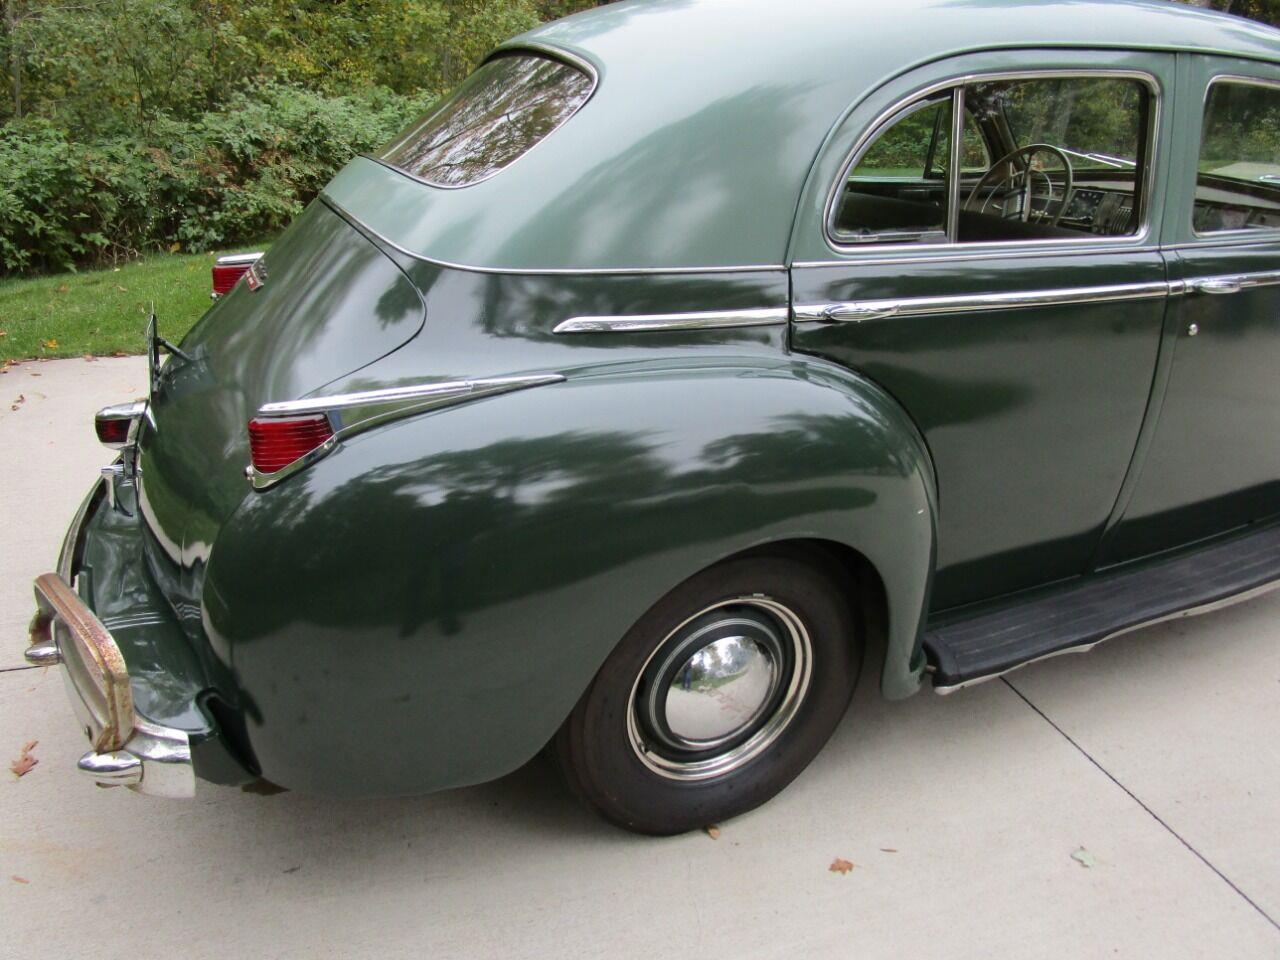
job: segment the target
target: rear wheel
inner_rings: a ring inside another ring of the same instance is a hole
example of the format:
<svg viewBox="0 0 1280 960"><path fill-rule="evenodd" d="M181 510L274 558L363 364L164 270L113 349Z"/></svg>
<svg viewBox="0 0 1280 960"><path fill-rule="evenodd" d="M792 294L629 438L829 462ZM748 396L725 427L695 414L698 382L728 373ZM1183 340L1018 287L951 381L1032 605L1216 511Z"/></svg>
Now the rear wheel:
<svg viewBox="0 0 1280 960"><path fill-rule="evenodd" d="M770 799L800 773L826 742L847 707L861 664L861 644L833 565L814 556L752 556L724 562L691 578L654 605L626 635L607 660L555 738L555 751L562 770L574 791L607 818L629 829L652 834L678 833L740 814Z"/></svg>

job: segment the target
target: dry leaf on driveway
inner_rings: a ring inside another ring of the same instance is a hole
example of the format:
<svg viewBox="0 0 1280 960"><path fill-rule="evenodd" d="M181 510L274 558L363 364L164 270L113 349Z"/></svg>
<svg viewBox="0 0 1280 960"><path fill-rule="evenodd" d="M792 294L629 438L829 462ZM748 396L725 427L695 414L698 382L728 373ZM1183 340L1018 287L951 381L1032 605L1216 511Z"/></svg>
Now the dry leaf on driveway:
<svg viewBox="0 0 1280 960"><path fill-rule="evenodd" d="M24 405L26 399L24 394L19 394L15 401L11 405L11 410L17 411L23 403Z"/></svg>
<svg viewBox="0 0 1280 960"><path fill-rule="evenodd" d="M38 760L30 754L37 745L39 741L33 740L26 743L22 748L19 757L10 764L11 771L18 777L22 777L37 765Z"/></svg>
<svg viewBox="0 0 1280 960"><path fill-rule="evenodd" d="M1083 847L1080 847L1071 854L1071 858L1077 861L1083 868L1091 868L1096 865L1096 859L1093 854Z"/></svg>
<svg viewBox="0 0 1280 960"><path fill-rule="evenodd" d="M715 840L719 838L721 832L719 827L713 824L704 827L704 831L711 839Z"/></svg>
<svg viewBox="0 0 1280 960"><path fill-rule="evenodd" d="M11 881L22 884L29 884L29 880L23 877L16 875L11 875Z"/></svg>
<svg viewBox="0 0 1280 960"><path fill-rule="evenodd" d="M855 866L850 860L836 857L828 868L830 872L840 873L842 875L848 874Z"/></svg>

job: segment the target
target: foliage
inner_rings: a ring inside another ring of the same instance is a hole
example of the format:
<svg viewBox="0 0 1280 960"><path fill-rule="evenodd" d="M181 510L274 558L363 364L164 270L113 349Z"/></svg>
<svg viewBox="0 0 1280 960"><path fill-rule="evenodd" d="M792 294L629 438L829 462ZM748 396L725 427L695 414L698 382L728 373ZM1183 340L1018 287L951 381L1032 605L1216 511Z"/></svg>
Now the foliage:
<svg viewBox="0 0 1280 960"><path fill-rule="evenodd" d="M150 250L205 250L271 234L283 228L355 152L371 149L390 138L407 117L423 110L425 101L374 88L357 95L328 97L280 84L268 84L233 94L223 107L188 120L157 117L147 139L123 133L77 143L48 120L10 122L0 146L0 259L13 272L64 270L84 263L117 262Z"/></svg>
<svg viewBox="0 0 1280 960"><path fill-rule="evenodd" d="M154 303L162 334L176 342L209 306L210 270L217 253L197 255L155 255L112 269L86 271L73 275L0 280L0 361L143 352L146 316ZM243 249L263 250L263 245L252 244ZM11 379L0 377L0 385Z"/></svg>
<svg viewBox="0 0 1280 960"><path fill-rule="evenodd" d="M204 250L271 234L286 225L353 154L378 147L464 76L495 44L543 19L592 5L589 0L168 0L0 0L0 57L8 78L0 104L0 275L73 269L161 250Z"/></svg>

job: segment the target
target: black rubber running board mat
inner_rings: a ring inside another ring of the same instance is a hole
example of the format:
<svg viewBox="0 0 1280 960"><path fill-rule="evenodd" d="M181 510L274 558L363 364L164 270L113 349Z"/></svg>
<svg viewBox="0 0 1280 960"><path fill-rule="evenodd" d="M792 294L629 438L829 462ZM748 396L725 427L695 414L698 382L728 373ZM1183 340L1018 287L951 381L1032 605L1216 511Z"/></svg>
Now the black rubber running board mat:
<svg viewBox="0 0 1280 960"><path fill-rule="evenodd" d="M947 688L991 677L1034 660L1079 647L1086 647L1128 629L1214 605L1280 582L1280 524L1272 525L1180 555L1112 573L1097 574L1028 601L982 612L926 631L923 643L934 672L933 679L936 688Z"/></svg>

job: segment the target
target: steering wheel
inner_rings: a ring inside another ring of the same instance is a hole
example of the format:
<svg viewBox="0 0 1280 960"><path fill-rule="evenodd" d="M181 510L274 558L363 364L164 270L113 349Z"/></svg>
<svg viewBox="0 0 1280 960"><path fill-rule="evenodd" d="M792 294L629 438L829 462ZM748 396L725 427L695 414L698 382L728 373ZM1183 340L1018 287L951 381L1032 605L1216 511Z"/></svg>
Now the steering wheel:
<svg viewBox="0 0 1280 960"><path fill-rule="evenodd" d="M966 210L973 210L980 193L987 185L995 188L981 202L978 213L986 213L989 205L999 194L1001 219L1019 219L1026 223L1034 215L1037 221L1057 225L1067 208L1073 193L1073 170L1067 155L1052 144L1040 143L1017 148L994 162L974 187L961 207ZM1062 164L1065 172L1063 193L1060 197L1055 194L1053 180L1041 169L1036 169L1032 162L1035 154L1047 153L1056 157ZM1037 193L1033 182L1038 175L1044 182L1044 193ZM1022 201L1011 208L1006 202L1013 193L1019 195ZM1023 157L1022 167L1010 169L1014 161ZM1035 209L1036 200L1043 201L1043 209ZM1050 219L1049 211L1056 203L1056 210Z"/></svg>

